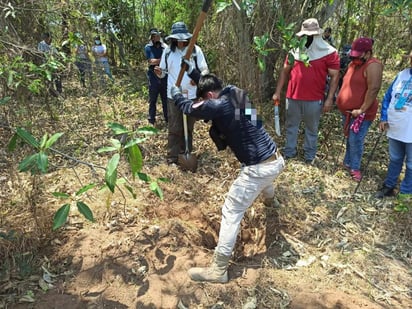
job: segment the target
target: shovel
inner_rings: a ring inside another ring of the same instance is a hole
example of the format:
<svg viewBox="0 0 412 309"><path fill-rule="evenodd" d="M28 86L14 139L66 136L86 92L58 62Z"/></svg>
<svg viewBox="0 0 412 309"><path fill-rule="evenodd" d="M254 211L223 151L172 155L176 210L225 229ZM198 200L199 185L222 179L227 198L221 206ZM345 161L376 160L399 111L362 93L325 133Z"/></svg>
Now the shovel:
<svg viewBox="0 0 412 309"><path fill-rule="evenodd" d="M184 137L185 141L185 153L178 156L178 162L180 166L184 169L189 170L195 172L197 168L197 157L191 154L189 148L188 134L187 121L187 117L184 113L183 116ZM193 49L200 31L202 27L203 23L206 18L208 10L211 4L212 0L204 0L201 13L198 17L195 28L193 32L192 38L191 38L184 58L188 60L190 59ZM185 66L180 67L181 68L175 85L179 88L185 72Z"/></svg>

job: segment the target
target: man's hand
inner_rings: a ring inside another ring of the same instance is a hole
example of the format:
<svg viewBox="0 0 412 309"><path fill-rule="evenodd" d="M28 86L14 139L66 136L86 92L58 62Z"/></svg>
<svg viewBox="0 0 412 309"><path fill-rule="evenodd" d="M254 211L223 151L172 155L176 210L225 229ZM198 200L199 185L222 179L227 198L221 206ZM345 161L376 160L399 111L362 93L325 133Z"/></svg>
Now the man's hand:
<svg viewBox="0 0 412 309"><path fill-rule="evenodd" d="M164 78L166 74L164 70L162 70L159 66L155 66L154 68L154 72L158 78Z"/></svg>
<svg viewBox="0 0 412 309"><path fill-rule="evenodd" d="M184 67L184 68L188 75L190 75L192 72L194 68L193 65L190 60L188 60L184 58L182 58L181 66Z"/></svg>
<svg viewBox="0 0 412 309"><path fill-rule="evenodd" d="M273 101L280 100L280 95L279 94L275 92L272 97L272 99Z"/></svg>
<svg viewBox="0 0 412 309"><path fill-rule="evenodd" d="M180 94L181 95L182 93L182 91L181 87L178 87L174 85L174 86L171 87L171 96L174 100L176 98L174 97Z"/></svg>
<svg viewBox="0 0 412 309"><path fill-rule="evenodd" d="M382 131L384 131L388 129L389 127L388 122L386 121L381 121L379 124L379 129Z"/></svg>
<svg viewBox="0 0 412 309"><path fill-rule="evenodd" d="M353 118L355 118L359 116L363 113L362 109L353 109L351 113Z"/></svg>
<svg viewBox="0 0 412 309"><path fill-rule="evenodd" d="M333 100L331 99L326 99L323 106L323 113L325 113L331 111L333 107Z"/></svg>

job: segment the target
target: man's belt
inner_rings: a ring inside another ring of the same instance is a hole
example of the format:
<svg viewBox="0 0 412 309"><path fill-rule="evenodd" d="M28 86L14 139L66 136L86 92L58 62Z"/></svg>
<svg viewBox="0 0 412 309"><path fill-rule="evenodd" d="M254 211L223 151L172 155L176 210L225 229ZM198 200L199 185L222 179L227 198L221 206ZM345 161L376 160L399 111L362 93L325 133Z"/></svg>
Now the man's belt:
<svg viewBox="0 0 412 309"><path fill-rule="evenodd" d="M280 158L281 156L281 155L278 149L277 149L274 154L273 154L267 159L259 163L262 163L260 164L264 163L268 163L276 160Z"/></svg>

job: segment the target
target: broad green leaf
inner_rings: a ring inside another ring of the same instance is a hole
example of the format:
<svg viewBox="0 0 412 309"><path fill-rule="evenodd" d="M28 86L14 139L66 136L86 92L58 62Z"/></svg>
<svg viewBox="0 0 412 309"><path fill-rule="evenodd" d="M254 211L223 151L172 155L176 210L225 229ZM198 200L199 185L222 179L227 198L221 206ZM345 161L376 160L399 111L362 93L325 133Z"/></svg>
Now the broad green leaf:
<svg viewBox="0 0 412 309"><path fill-rule="evenodd" d="M126 149L134 145L139 144L147 140L147 138L145 137L143 138L137 138L132 140L127 143L124 147Z"/></svg>
<svg viewBox="0 0 412 309"><path fill-rule="evenodd" d="M0 99L0 105L4 105L12 98L10 97L2 97L4 98Z"/></svg>
<svg viewBox="0 0 412 309"><path fill-rule="evenodd" d="M161 189L156 181L150 183L150 190L156 194L162 201L163 199L163 193Z"/></svg>
<svg viewBox="0 0 412 309"><path fill-rule="evenodd" d="M16 145L18 137L17 133L16 135L15 133L10 140L7 147L7 150L10 152L14 151L16 149Z"/></svg>
<svg viewBox="0 0 412 309"><path fill-rule="evenodd" d="M105 181L111 192L114 193L114 189L116 184L117 174L117 167L119 162L120 156L118 153L113 155L113 156L110 160L107 166L105 176Z"/></svg>
<svg viewBox="0 0 412 309"><path fill-rule="evenodd" d="M93 183L89 184L84 186L75 193L76 196L78 196L91 189L95 187L97 185Z"/></svg>
<svg viewBox="0 0 412 309"><path fill-rule="evenodd" d="M110 123L109 122L108 127L112 129L113 133L116 135L127 133L131 132L128 129L122 125L118 123Z"/></svg>
<svg viewBox="0 0 412 309"><path fill-rule="evenodd" d="M128 155L128 159L132 173L133 177L134 180L135 178L136 173L140 171L143 165L143 160L141 152L138 146L135 144L127 149Z"/></svg>
<svg viewBox="0 0 412 309"><path fill-rule="evenodd" d="M41 173L47 173L48 165L48 156L44 152L40 152L39 154L38 152L37 162L37 166Z"/></svg>
<svg viewBox="0 0 412 309"><path fill-rule="evenodd" d="M64 204L63 206L58 209L54 216L53 221L53 230L55 230L61 227L66 222L70 209L70 204Z"/></svg>
<svg viewBox="0 0 412 309"><path fill-rule="evenodd" d="M148 126L143 127L139 128L135 131L138 133L146 134L148 135L157 134L159 130L154 127Z"/></svg>
<svg viewBox="0 0 412 309"><path fill-rule="evenodd" d="M288 63L289 65L293 65L295 61L295 58L293 54L291 53L289 53L288 56Z"/></svg>
<svg viewBox="0 0 412 309"><path fill-rule="evenodd" d="M9 71L9 73L7 81L7 85L8 87L12 87L13 80L14 74L17 72L13 71Z"/></svg>
<svg viewBox="0 0 412 309"><path fill-rule="evenodd" d="M22 128L18 128L17 127L16 132L19 136L21 138L27 143L33 147L37 148L38 150L39 146L39 142L28 132L24 129Z"/></svg>
<svg viewBox="0 0 412 309"><path fill-rule="evenodd" d="M151 180L150 178L147 174L138 172L137 175L139 179L143 181L148 182Z"/></svg>
<svg viewBox="0 0 412 309"><path fill-rule="evenodd" d="M21 172L25 172L30 171L36 166L39 153L36 153L25 158L20 162L18 166L18 170Z"/></svg>
<svg viewBox="0 0 412 309"><path fill-rule="evenodd" d="M108 147L103 147L97 150L98 153L107 152L115 151L119 150L115 147L111 146L106 146Z"/></svg>
<svg viewBox="0 0 412 309"><path fill-rule="evenodd" d="M65 198L63 199L67 198L70 198L70 195L66 193L60 192L53 192L52 195L59 198Z"/></svg>
<svg viewBox="0 0 412 309"><path fill-rule="evenodd" d="M47 80L50 81L52 81L52 73L48 70L45 71L45 72Z"/></svg>
<svg viewBox="0 0 412 309"><path fill-rule="evenodd" d="M48 136L47 132L46 134L44 134L40 141L40 149L44 150L47 140Z"/></svg>
<svg viewBox="0 0 412 309"><path fill-rule="evenodd" d="M258 59L258 66L261 71L264 72L266 68L266 64L264 60L259 58Z"/></svg>
<svg viewBox="0 0 412 309"><path fill-rule="evenodd" d="M78 201L77 204L78 211L88 220L92 222L94 222L93 214L91 210L84 202L80 201Z"/></svg>
<svg viewBox="0 0 412 309"><path fill-rule="evenodd" d="M156 179L159 181L166 182L170 182L170 179L168 178L161 177Z"/></svg>
<svg viewBox="0 0 412 309"><path fill-rule="evenodd" d="M45 147L47 149L51 147L64 133L56 133L50 137L47 141Z"/></svg>
<svg viewBox="0 0 412 309"><path fill-rule="evenodd" d="M118 139L114 139L114 138L110 140L112 144L116 149L117 150L119 151L120 150L122 145L120 141Z"/></svg>

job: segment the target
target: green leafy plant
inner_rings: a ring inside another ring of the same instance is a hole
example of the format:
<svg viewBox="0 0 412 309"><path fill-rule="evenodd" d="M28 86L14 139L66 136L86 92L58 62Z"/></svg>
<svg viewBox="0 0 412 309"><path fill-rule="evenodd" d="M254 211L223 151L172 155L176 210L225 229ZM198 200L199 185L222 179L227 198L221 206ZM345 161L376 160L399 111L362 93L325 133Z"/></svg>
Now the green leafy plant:
<svg viewBox="0 0 412 309"><path fill-rule="evenodd" d="M396 200L395 201L395 205L394 210L402 213L409 212L412 206L412 194L405 194L399 193Z"/></svg>
<svg viewBox="0 0 412 309"><path fill-rule="evenodd" d="M146 174L141 172L143 165L143 160L141 151L138 145L146 140L148 135L157 134L157 129L152 127L145 127L139 128L133 131L118 123L109 123L108 125L114 135L119 136L119 139L111 138L111 146L107 146L99 149L98 153L109 152L116 152L109 161L106 168L105 179L105 183L108 189L113 193L117 184L124 184L125 188L135 197L132 187L127 182L124 178L118 179L118 167L121 155L125 154L131 170L133 179L137 178L149 184L150 190L154 193L161 199L163 199L163 193L159 185L159 181L168 181L164 178L152 179ZM138 137L143 134L145 137Z"/></svg>
<svg viewBox="0 0 412 309"><path fill-rule="evenodd" d="M48 154L51 147L64 133L56 133L49 137L49 134L45 133L40 141L39 141L31 134L23 128L17 128L15 134L10 141L8 147L9 151L13 151L15 149L18 138L22 139L23 141L37 150L37 152L26 157L19 163L18 170L21 172L25 172L30 171L31 175L40 174L45 174L48 169Z"/></svg>
<svg viewBox="0 0 412 309"><path fill-rule="evenodd" d="M286 24L286 23L283 17L280 17L278 22L277 27L281 34L283 41L282 45L282 49L287 52L288 56L288 64L293 65L296 59L293 51L298 50L300 51L298 60L302 61L306 66L309 66L309 59L308 55L304 52L305 48L306 41L306 37L298 38L295 33L296 23L292 23Z"/></svg>
<svg viewBox="0 0 412 309"><path fill-rule="evenodd" d="M146 140L149 136L157 133L157 129L150 127L139 128L133 131L128 129L122 125L117 123L109 123L109 127L112 131L119 139L111 138L111 146L107 146L98 150L99 153L108 152L115 152L109 160L106 168L101 167L105 172L104 180L105 184L103 188L108 188L113 195L117 186L122 184L131 195L136 198L132 185L123 177L118 178L118 173L119 163L122 156L126 157L132 173L133 180L137 178L148 184L151 191L162 200L163 198L163 193L159 185L160 181L169 181L165 178L152 179L148 174L142 172L143 162L142 154L138 144ZM49 165L49 152L53 151L71 160L75 160L75 158L65 155L50 147L64 134L62 133L56 133L52 135L46 134L39 140L26 130L22 128L17 128L16 132L9 142L8 147L8 151L14 151L17 145L17 141L21 140L37 151L27 156L19 163L18 170L21 172L29 172L35 176L47 173ZM93 214L89 206L79 198L85 193L96 186L95 184L89 184L79 189L72 197L70 194L62 192L54 192L53 196L64 199L70 199L70 202L63 204L56 212L53 219L53 231L64 225L67 220L70 210L74 203L77 207L78 211L88 220L94 222ZM78 161L94 169L95 166L86 162Z"/></svg>
<svg viewBox="0 0 412 309"><path fill-rule="evenodd" d="M75 203L79 212L89 221L94 222L93 214L91 210L88 205L81 200L79 200L79 197L89 190L95 187L94 183L84 186L80 189L72 196L66 193L60 192L52 192L53 196L63 199L70 199L72 202L66 203L59 208L55 214L53 220L53 230L57 229L64 225L67 220L72 204Z"/></svg>
<svg viewBox="0 0 412 309"><path fill-rule="evenodd" d="M269 35L266 33L261 36L255 36L254 39L254 49L257 51L258 55L258 66L259 68L263 73L266 69L266 63L264 59L269 53L270 52L274 50L273 48L266 48L266 46L269 40Z"/></svg>

